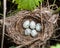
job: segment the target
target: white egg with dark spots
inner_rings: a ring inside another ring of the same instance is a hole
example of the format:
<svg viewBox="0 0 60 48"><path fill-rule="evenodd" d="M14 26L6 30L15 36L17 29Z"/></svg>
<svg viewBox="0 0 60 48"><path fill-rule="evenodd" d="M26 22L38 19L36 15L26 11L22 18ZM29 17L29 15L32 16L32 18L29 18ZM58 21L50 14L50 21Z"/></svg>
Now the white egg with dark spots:
<svg viewBox="0 0 60 48"><path fill-rule="evenodd" d="M29 28L30 21L28 20L26 20L23 24L24 29L25 28Z"/></svg>
<svg viewBox="0 0 60 48"><path fill-rule="evenodd" d="M36 30L32 30L31 32L31 36L34 37L36 37L38 34Z"/></svg>
<svg viewBox="0 0 60 48"><path fill-rule="evenodd" d="M36 24L34 21L31 21L30 24L30 28L33 29L35 28Z"/></svg>
<svg viewBox="0 0 60 48"><path fill-rule="evenodd" d="M28 29L25 30L25 35L30 35L31 31L32 30L28 28Z"/></svg>
<svg viewBox="0 0 60 48"><path fill-rule="evenodd" d="M36 29L37 31L41 31L41 24L39 23L36 24Z"/></svg>

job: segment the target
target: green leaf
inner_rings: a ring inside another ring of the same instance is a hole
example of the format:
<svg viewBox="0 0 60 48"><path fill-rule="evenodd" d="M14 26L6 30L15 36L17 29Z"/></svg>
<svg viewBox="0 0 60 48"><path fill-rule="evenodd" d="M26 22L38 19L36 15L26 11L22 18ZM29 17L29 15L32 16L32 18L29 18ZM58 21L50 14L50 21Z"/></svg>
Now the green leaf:
<svg viewBox="0 0 60 48"><path fill-rule="evenodd" d="M55 46L51 46L50 48L57 48Z"/></svg>
<svg viewBox="0 0 60 48"><path fill-rule="evenodd" d="M52 46L49 48L60 48L60 44L55 45L57 46Z"/></svg>
<svg viewBox="0 0 60 48"><path fill-rule="evenodd" d="M58 44L57 43L56 48L60 48L60 44Z"/></svg>
<svg viewBox="0 0 60 48"><path fill-rule="evenodd" d="M11 1L14 3L15 1L16 0Z"/></svg>
<svg viewBox="0 0 60 48"><path fill-rule="evenodd" d="M12 2L15 2L16 4L18 4L18 9L20 9L20 10L34 10L36 7L39 6L40 3L42 3L43 0L12 0ZM39 3L39 2L41 2Z"/></svg>

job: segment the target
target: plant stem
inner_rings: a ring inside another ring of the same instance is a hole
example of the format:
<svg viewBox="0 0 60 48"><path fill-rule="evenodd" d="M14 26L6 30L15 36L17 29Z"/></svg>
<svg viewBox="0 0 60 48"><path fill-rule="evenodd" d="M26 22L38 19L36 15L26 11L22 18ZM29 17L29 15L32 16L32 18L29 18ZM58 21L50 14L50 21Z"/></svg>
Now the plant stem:
<svg viewBox="0 0 60 48"><path fill-rule="evenodd" d="M54 0L53 4L55 4L56 0Z"/></svg>
<svg viewBox="0 0 60 48"><path fill-rule="evenodd" d="M2 37L1 48L3 48L4 39L5 29L5 23L6 11L6 0L3 0L3 28Z"/></svg>
<svg viewBox="0 0 60 48"><path fill-rule="evenodd" d="M60 11L60 7L58 8L56 8L58 9L54 11L53 14L59 13Z"/></svg>

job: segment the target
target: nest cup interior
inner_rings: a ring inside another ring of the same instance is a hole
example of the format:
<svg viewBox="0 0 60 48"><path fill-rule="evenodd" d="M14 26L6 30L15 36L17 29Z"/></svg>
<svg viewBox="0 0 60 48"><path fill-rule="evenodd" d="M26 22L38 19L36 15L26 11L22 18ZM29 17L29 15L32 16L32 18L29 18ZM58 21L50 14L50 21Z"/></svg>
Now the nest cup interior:
<svg viewBox="0 0 60 48"><path fill-rule="evenodd" d="M24 33L25 28L23 28L23 24L26 20L33 21L37 24L38 23L42 24L41 23L40 18L37 16L33 17L35 16L25 16L25 18L24 16L20 22L19 20L18 26L19 24L18 29L19 33L20 31L20 35L21 35L27 38L27 37L32 38L32 36L25 36ZM39 31L37 36L35 38L39 36L40 37L42 32L40 31Z"/></svg>

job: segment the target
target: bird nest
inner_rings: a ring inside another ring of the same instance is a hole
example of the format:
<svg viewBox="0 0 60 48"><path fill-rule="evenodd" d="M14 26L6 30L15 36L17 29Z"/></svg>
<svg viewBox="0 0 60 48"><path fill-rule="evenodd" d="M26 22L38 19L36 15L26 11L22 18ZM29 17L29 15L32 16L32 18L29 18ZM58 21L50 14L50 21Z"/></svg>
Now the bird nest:
<svg viewBox="0 0 60 48"><path fill-rule="evenodd" d="M56 28L56 23L59 15L57 14L52 14L53 10L50 9L49 11L47 8L42 8L42 10L38 9L34 10L33 12L27 11L20 11L14 15L6 18L5 24L6 26L6 31L5 35L9 37L10 39L9 38L10 41L16 43L14 44L21 45L17 47L22 47L27 46L28 47L29 46L33 48L36 48L36 46L39 47L45 43L46 43L46 41L50 39L52 36L54 32L55 26ZM24 30L25 30L23 27L23 22L26 20L30 20L31 21L32 20L36 22L36 23L40 23L42 27L41 31L39 32L37 36L33 38L34 37L29 36L25 36L24 34ZM1 19L1 23L4 23L2 21Z"/></svg>

